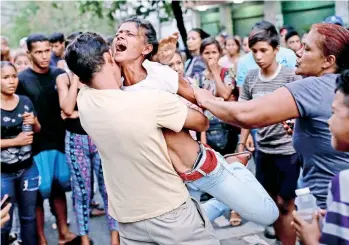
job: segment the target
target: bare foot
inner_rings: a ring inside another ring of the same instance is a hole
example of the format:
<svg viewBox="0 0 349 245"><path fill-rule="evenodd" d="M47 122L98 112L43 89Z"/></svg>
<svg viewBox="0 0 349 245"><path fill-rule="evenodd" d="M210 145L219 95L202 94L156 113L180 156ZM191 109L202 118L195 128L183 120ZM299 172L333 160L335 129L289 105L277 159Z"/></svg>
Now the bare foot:
<svg viewBox="0 0 349 245"><path fill-rule="evenodd" d="M231 211L231 213L229 222L232 226L236 227L234 226L238 226L241 225L242 221L242 220L240 216L237 212L233 211Z"/></svg>
<svg viewBox="0 0 349 245"><path fill-rule="evenodd" d="M78 236L70 231L69 231L62 236L64 237L60 237L59 240L59 244L65 244L65 243L70 241L77 237Z"/></svg>
<svg viewBox="0 0 349 245"><path fill-rule="evenodd" d="M45 237L42 237L38 236L38 245L48 245L47 241Z"/></svg>
<svg viewBox="0 0 349 245"><path fill-rule="evenodd" d="M92 208L90 212L90 217L97 217L102 216L106 214L105 210L101 208Z"/></svg>

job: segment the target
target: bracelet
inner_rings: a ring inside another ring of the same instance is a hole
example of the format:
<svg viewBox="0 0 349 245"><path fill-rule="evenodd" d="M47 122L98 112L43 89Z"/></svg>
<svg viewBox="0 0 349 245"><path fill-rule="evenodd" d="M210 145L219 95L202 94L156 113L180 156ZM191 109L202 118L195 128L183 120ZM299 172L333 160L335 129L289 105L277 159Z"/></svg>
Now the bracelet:
<svg viewBox="0 0 349 245"><path fill-rule="evenodd" d="M241 142L240 143L239 141L237 145L244 145L242 146L246 147L246 144Z"/></svg>

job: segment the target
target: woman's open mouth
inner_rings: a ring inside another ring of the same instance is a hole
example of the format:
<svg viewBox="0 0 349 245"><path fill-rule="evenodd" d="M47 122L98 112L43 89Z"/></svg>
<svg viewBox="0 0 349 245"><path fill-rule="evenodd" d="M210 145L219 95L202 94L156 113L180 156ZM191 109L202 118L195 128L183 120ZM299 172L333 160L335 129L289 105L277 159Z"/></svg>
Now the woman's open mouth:
<svg viewBox="0 0 349 245"><path fill-rule="evenodd" d="M117 42L116 45L116 51L118 52L122 52L126 50L127 48L125 44L121 42Z"/></svg>

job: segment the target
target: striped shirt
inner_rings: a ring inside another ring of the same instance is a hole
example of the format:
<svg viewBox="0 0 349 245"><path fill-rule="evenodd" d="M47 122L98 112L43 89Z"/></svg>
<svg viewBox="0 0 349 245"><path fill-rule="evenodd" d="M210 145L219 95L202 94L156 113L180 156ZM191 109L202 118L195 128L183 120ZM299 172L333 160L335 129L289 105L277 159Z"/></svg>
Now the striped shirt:
<svg viewBox="0 0 349 245"><path fill-rule="evenodd" d="M320 244L329 245L349 245L349 180L349 170L343 170L333 178L328 195L327 204L327 211L322 231L322 236L320 240Z"/></svg>
<svg viewBox="0 0 349 245"><path fill-rule="evenodd" d="M242 88L239 100L242 101L246 101L258 98L273 92L289 83L302 78L301 76L295 75L294 69L286 67L279 65L277 70L273 76L266 78L261 75L260 69L250 70L247 75L244 83ZM296 153L292 145L292 136L288 135L281 122L277 124L257 129L256 139L257 145L258 150L264 153L269 154L273 154L290 155Z"/></svg>

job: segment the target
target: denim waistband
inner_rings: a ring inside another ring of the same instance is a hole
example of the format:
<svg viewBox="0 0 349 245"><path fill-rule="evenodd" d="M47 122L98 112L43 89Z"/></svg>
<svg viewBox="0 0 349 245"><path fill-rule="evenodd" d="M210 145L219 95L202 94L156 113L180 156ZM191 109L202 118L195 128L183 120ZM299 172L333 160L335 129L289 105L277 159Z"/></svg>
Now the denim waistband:
<svg viewBox="0 0 349 245"><path fill-rule="evenodd" d="M209 148L204 146L202 143L199 143L199 150L197 158L195 162L194 163L192 170L194 170L201 167L204 163L206 160L206 155L207 157L206 151L209 150L213 150Z"/></svg>

